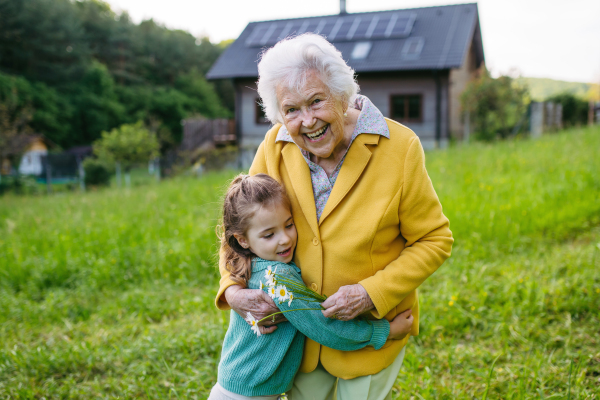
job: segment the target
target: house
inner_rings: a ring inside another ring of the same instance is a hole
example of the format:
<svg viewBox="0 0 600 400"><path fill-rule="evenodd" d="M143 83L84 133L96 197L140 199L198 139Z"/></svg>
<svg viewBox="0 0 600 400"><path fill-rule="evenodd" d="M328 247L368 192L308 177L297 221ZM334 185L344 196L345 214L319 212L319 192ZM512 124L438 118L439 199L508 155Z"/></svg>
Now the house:
<svg viewBox="0 0 600 400"><path fill-rule="evenodd" d="M21 134L14 137L8 144L7 155L9 157L3 159L0 171L1 175L8 175L14 172L11 163L11 159L15 158L19 163L17 172L25 175L40 175L43 171L43 163L42 158L47 155L49 149L55 147L54 143L41 134Z"/></svg>
<svg viewBox="0 0 600 400"><path fill-rule="evenodd" d="M256 148L262 140L269 126L259 105L255 82L258 76L257 65L261 52L283 38L308 32L314 32L323 35L340 50L344 58L356 72L361 93L369 97L385 116L405 124L415 131L426 148L445 146L450 137L461 137L465 123L460 103L460 96L467 84L485 62L477 4L466 4L350 14L346 13L342 0L340 15L255 22L249 23L239 37L220 57L207 74L208 79L232 79L235 87L236 101L235 117L238 141L242 147Z"/></svg>

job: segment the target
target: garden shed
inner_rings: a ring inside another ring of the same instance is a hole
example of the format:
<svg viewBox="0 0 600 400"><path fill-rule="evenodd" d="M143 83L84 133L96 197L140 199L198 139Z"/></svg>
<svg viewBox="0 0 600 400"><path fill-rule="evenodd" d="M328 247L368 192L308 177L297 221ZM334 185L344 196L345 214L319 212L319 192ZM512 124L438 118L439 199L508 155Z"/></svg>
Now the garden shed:
<svg viewBox="0 0 600 400"><path fill-rule="evenodd" d="M245 148L257 148L270 126L259 105L255 82L258 76L257 62L262 51L283 38L308 32L320 33L336 46L350 66L356 71L361 93L369 97L385 116L405 124L415 131L426 148L445 146L451 136L461 137L464 127L464 118L460 104L460 95L485 61L477 5L475 3L444 6L349 14L342 7L339 15L254 22L249 23L238 38L221 56L206 75L210 79L233 79L236 95L235 112L237 141Z"/></svg>

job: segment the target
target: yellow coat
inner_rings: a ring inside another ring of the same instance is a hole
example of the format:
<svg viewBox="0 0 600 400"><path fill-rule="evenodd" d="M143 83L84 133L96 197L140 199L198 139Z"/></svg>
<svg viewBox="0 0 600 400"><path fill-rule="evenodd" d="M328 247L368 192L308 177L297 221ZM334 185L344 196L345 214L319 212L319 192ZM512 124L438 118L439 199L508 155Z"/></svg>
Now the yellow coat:
<svg viewBox="0 0 600 400"><path fill-rule="evenodd" d="M409 128L386 118L390 133L390 139L374 134L360 134L351 145L320 220L317 220L309 167L296 144L288 142L275 142L280 125L274 126L267 134L256 155L249 174L266 173L284 184L292 205L292 212L298 232L298 240L294 260L301 269L303 279L307 285L320 293L331 296L342 286L360 283L367 291L375 306L371 316L390 320L399 313L409 308L413 308L414 322L412 335L417 335L419 317L417 288L450 256L453 240L448 221L426 171L424 153L419 139ZM320 360L324 368L333 375L345 379L374 374L390 365L408 341L409 336L402 340L390 340L379 350L369 347L357 351L343 352L323 346L307 338L300 370L305 373L314 370ZM225 289L235 283L229 279L227 271L221 266L221 283L216 299L217 308L228 309L221 297Z"/></svg>

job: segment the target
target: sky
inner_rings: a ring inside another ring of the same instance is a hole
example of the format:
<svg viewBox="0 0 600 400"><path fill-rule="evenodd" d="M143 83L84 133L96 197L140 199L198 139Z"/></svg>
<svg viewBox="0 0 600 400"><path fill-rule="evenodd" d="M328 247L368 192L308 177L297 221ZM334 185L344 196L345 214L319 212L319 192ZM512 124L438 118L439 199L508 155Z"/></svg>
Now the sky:
<svg viewBox="0 0 600 400"><path fill-rule="evenodd" d="M568 81L600 83L600 0L478 0L478 6L486 63L493 75L506 74L549 78ZM151 18L169 28L186 30L198 37L207 36L215 43L228 39L236 39L249 22L278 19L338 14L339 10L339 0L306 0L291 2L276 0L170 0L166 1L130 0L107 0L113 9L118 12L127 11L135 23ZM469 2L457 0L346 0L348 13L410 8Z"/></svg>

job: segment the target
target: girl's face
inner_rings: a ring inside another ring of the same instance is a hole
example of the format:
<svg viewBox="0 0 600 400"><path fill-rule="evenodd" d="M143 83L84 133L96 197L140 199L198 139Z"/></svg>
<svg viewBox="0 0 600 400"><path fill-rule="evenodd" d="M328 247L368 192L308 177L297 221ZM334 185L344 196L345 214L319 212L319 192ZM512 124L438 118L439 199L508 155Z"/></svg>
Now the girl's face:
<svg viewBox="0 0 600 400"><path fill-rule="evenodd" d="M290 210L283 204L278 204L273 206L259 208L254 214L250 221L249 226L245 235L234 235L242 247L248 248L259 257L271 261L278 261L286 263L291 262L296 245L297 239L297 233Z"/></svg>

